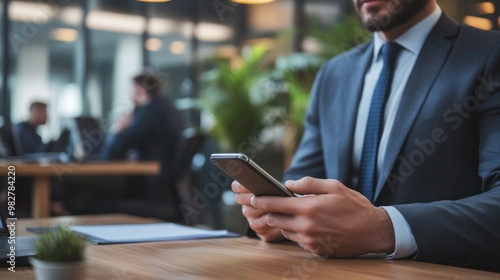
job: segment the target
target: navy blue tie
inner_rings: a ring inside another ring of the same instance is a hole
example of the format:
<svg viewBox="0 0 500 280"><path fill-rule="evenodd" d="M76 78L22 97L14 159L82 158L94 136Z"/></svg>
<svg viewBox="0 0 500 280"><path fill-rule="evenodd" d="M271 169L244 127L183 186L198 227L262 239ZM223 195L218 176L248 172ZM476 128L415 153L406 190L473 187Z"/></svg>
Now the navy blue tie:
<svg viewBox="0 0 500 280"><path fill-rule="evenodd" d="M377 160L379 144L383 128L384 112L386 102L390 93L396 61L400 47L397 43L385 43L382 48L383 60L384 64L375 88L372 98L366 129L359 172L358 190L371 201L373 202L374 192L377 182Z"/></svg>

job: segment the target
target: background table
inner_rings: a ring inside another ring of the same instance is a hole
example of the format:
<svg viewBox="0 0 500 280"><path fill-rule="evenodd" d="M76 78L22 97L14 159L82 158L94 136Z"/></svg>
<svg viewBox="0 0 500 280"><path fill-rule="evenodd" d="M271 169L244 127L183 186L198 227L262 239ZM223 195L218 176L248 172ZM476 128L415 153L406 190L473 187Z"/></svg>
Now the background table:
<svg viewBox="0 0 500 280"><path fill-rule="evenodd" d="M6 176L8 166L15 166L15 172L16 176L26 176L33 177L32 200L32 214L34 218L45 217L49 217L50 213L50 202L51 196L50 177L55 177L62 178L65 176L102 176L125 175L152 175L159 174L161 168L159 162L139 162L124 161L120 162L91 162L57 163L32 163L14 162L10 163L0 162L0 169Z"/></svg>
<svg viewBox="0 0 500 280"><path fill-rule="evenodd" d="M403 260L392 261L388 260L352 259L341 260L337 259L317 259L293 243L282 242L278 243L267 243L252 238L231 238L179 241L110 245L91 245L86 249L89 266L87 279L122 279L126 280L153 279L300 279L419 279L500 279L500 274L474 270ZM59 222L71 222L75 224L103 224L156 222L154 220L125 215L105 215L97 216L65 217L61 218L20 220L17 225L21 226L18 235L30 234L21 228L28 226L49 226ZM17 268L15 276L4 267L0 272L0 279L35 279L31 268Z"/></svg>

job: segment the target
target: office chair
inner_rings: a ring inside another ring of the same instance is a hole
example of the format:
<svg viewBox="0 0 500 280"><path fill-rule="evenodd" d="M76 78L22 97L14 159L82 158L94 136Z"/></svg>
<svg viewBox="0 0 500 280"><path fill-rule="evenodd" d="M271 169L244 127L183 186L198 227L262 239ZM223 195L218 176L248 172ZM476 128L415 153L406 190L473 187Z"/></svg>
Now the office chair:
<svg viewBox="0 0 500 280"><path fill-rule="evenodd" d="M105 134L96 118L89 116L81 116L73 119L73 122L71 126L71 134L73 138L72 140L75 147L75 152L74 156L79 160L93 160L100 159L100 153L105 141Z"/></svg>
<svg viewBox="0 0 500 280"><path fill-rule="evenodd" d="M15 125L11 123L4 123L0 128L0 136L2 144L2 151L1 157L8 157L19 156L23 154L22 149Z"/></svg>
<svg viewBox="0 0 500 280"><path fill-rule="evenodd" d="M174 182L178 181L182 177L190 170L191 163L194 157L200 150L205 141L206 136L199 133L193 128L188 128L181 133L173 163L174 169Z"/></svg>
<svg viewBox="0 0 500 280"><path fill-rule="evenodd" d="M194 156L199 153L206 139L206 136L201 134L194 128L188 128L181 133L178 145L177 152L174 157L172 179L175 194L179 203L184 203L190 206L193 206L193 194L192 190L194 183L193 183L195 175L191 167ZM202 222L200 217L200 219L189 221L189 224L196 224Z"/></svg>

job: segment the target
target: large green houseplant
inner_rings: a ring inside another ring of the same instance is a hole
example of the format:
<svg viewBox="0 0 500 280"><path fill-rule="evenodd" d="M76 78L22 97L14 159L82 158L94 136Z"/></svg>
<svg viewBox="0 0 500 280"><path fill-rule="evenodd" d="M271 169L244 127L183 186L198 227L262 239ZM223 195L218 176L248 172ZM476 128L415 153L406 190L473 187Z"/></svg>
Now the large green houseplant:
<svg viewBox="0 0 500 280"><path fill-rule="evenodd" d="M215 68L203 75L203 89L201 103L204 109L211 113L214 119L214 125L211 131L224 151L239 151L253 137L258 137L263 129L278 124L285 124L287 132L284 137L285 143L285 166L287 166L294 152L303 133L304 128L303 124L307 105L309 101L309 95L316 73L324 61L371 38L354 16L347 16L344 20L328 29L316 27L308 34L314 38L323 46L317 54L298 53L286 54L279 56L275 63L274 68L269 66L269 53L284 53L274 49L270 52L266 47L259 45L252 48L248 55L238 59L218 60L215 64Z"/></svg>
<svg viewBox="0 0 500 280"><path fill-rule="evenodd" d="M320 56L304 53L295 53L288 55L282 56L277 59L275 69L275 73L282 77L282 81L285 85L285 88L288 95L287 113L284 120L285 128L285 136L283 140L284 152L284 168L288 167L299 143L304 131L304 122L306 111L309 101L309 93L313 84L315 75L323 62Z"/></svg>
<svg viewBox="0 0 500 280"><path fill-rule="evenodd" d="M203 74L204 88L202 95L201 104L214 117L214 125L211 132L218 141L222 149L226 151L236 151L241 150L243 145L249 142L252 137L258 137L264 128L268 127L273 120L269 116L274 107L279 109L280 105L274 97L265 96L265 92L254 89L259 86L259 81L265 72L265 56L268 50L266 47L258 45L252 48L248 55L238 60L217 60L215 69Z"/></svg>

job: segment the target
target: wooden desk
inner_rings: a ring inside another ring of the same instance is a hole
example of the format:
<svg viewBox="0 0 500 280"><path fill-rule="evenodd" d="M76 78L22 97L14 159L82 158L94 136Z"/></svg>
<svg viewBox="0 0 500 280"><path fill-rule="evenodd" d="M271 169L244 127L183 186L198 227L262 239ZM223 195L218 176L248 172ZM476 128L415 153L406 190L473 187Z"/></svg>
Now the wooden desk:
<svg viewBox="0 0 500 280"><path fill-rule="evenodd" d="M32 192L32 214L34 218L49 217L50 213L50 196L51 191L50 184L50 177L56 177L61 179L65 176L100 176L105 175L109 176L116 175L151 175L158 174L161 168L159 162L122 162L93 162L81 163L77 162L71 163L32 163L14 162L10 163L0 162L0 169L6 176L8 166L15 166L15 170L16 176L29 176L34 178Z"/></svg>
<svg viewBox="0 0 500 280"><path fill-rule="evenodd" d="M87 257L89 261L88 279L237 279L348 279L467 279L500 279L500 274L474 270L403 260L396 261L359 259L340 260L334 259L316 259L293 243L266 243L258 240L242 237L234 238L147 243L111 245L90 245L87 250ZM88 216L32 220L21 220L17 223L20 227L19 235L29 234L21 228L28 226L46 226L53 225L55 221L71 221L75 224L89 224L136 223L155 222L151 219L146 219L125 215L106 215L104 216ZM31 268L16 268L16 277L12 277L12 273L3 268L0 272L0 279L35 279Z"/></svg>

